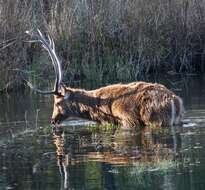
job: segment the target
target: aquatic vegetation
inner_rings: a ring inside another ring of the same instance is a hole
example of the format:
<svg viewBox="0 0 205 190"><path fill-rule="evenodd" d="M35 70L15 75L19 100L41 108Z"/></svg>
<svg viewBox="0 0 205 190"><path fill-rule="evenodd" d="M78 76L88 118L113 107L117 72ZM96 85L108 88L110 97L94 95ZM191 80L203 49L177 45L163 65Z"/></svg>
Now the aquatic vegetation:
<svg viewBox="0 0 205 190"><path fill-rule="evenodd" d="M88 125L87 128L89 130L92 132L112 132L120 128L120 126L108 123L107 124L101 125L98 124L94 125Z"/></svg>

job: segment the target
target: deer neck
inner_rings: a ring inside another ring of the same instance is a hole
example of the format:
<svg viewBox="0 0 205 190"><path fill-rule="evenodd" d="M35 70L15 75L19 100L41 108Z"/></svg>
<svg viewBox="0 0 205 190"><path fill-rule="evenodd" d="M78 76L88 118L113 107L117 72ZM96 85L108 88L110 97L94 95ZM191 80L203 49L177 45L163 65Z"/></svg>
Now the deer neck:
<svg viewBox="0 0 205 190"><path fill-rule="evenodd" d="M86 119L93 120L100 122L105 118L107 119L108 116L111 115L110 107L108 102L106 102L108 101L100 98L101 97L96 96L94 91L88 91L80 89L70 89L71 93L68 101L69 101L72 108L76 113L76 116Z"/></svg>

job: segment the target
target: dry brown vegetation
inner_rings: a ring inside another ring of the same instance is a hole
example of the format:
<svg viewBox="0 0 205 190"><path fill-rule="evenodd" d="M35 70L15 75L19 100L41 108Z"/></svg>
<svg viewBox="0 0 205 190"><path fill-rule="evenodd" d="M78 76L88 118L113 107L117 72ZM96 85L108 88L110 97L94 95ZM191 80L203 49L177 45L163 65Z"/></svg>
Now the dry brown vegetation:
<svg viewBox="0 0 205 190"><path fill-rule="evenodd" d="M34 75L42 71L38 78L48 75L50 71L45 65L46 59L41 55L39 46L32 46L23 43L21 39L25 30L39 28L44 31L49 31L55 39L57 46L57 51L63 63L64 74L67 80L78 80L84 78L91 81L100 82L103 80L127 80L135 78L141 78L142 75L154 72L168 71L181 72L204 72L204 62L205 50L204 45L205 37L204 33L205 29L205 4L204 0L130 0L40 0L36 1L18 0L0 0L0 42L15 37L19 38L16 44L4 49L0 45L0 90L8 86L12 87L21 84L21 74L15 69L34 71ZM33 78L29 72L26 77Z"/></svg>

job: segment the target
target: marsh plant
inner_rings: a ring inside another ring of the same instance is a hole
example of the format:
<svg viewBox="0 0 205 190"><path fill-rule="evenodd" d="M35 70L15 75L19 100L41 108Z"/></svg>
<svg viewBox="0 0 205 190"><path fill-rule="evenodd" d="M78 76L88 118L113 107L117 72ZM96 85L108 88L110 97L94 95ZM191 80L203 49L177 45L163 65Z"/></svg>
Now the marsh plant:
<svg viewBox="0 0 205 190"><path fill-rule="evenodd" d="M40 50L39 46L26 44L22 41L24 31L30 29L35 29L39 28L44 31L49 31L55 39L57 46L57 51L62 61L64 73L68 83L85 79L93 83L108 83L111 81L124 81L134 79L140 79L146 74L164 71L172 73L181 72L204 72L204 40L205 20L204 13L205 11L204 0L151 0L103 0L68 0L49 1L47 0L32 1L10 0L0 0L0 42L17 37L17 42L11 46L4 48L0 47L0 89L11 86L17 83L17 86L22 82L22 77L20 73L15 71L15 69L26 70L32 68L35 72L39 62L38 54ZM48 67L43 67L40 73L52 72L45 69Z"/></svg>

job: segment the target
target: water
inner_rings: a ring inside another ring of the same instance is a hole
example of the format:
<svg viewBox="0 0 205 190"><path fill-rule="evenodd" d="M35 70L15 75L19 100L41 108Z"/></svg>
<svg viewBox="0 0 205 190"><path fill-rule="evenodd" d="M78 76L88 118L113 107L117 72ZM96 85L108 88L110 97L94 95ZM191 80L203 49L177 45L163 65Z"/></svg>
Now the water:
<svg viewBox="0 0 205 190"><path fill-rule="evenodd" d="M0 97L0 190L8 189L31 190L29 189L41 190L68 189L72 190L85 189L94 190L107 189L111 190L144 189L148 190L159 189L176 190L174 189L187 190L201 190L205 188L205 89L202 85L205 84L205 78L201 77L195 77L177 78L175 76L161 79L156 79L156 81L161 81L172 89L183 98L186 109L185 122L183 126L174 130L164 129L160 130L148 129L142 132L137 130L123 131L119 129L104 128L91 126L89 127L84 126L85 121L70 121L60 130L56 131L52 131L49 125L49 119L52 113L52 98L33 95L27 93L14 94Z"/></svg>

